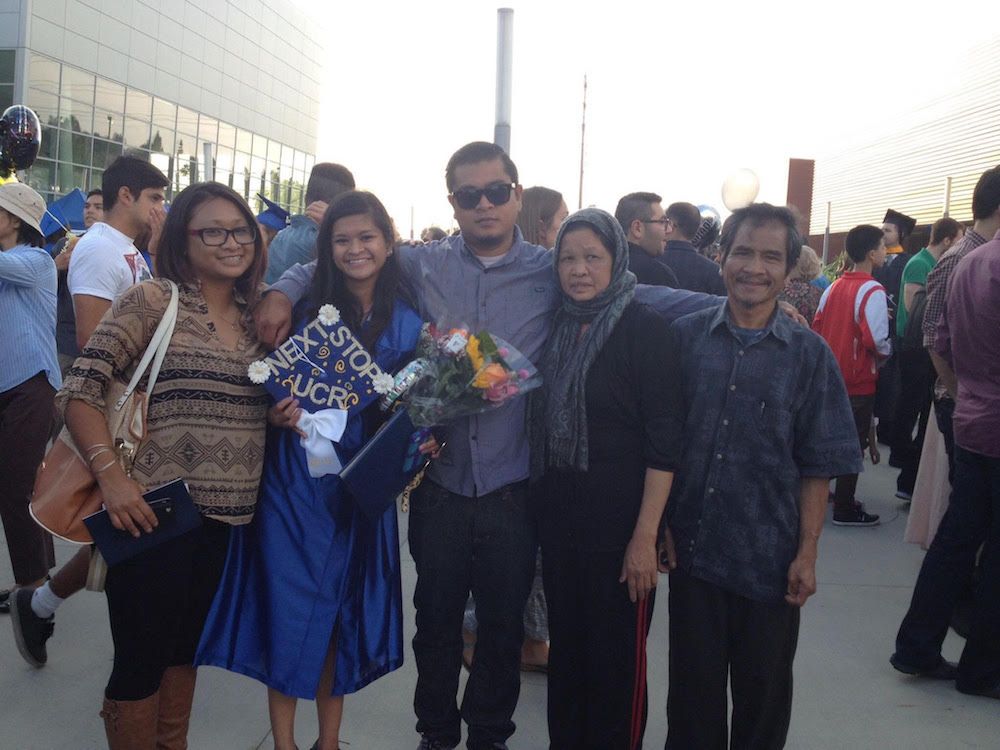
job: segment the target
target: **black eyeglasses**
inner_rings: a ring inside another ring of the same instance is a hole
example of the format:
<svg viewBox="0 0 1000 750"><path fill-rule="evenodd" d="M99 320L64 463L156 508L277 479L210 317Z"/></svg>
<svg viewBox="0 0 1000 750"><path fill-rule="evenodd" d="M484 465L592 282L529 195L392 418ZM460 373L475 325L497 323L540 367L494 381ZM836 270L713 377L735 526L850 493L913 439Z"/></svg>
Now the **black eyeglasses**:
<svg viewBox="0 0 1000 750"><path fill-rule="evenodd" d="M492 183L484 188L462 187L454 191L452 195L460 208L470 210L478 206L483 196L494 206L504 205L510 200L512 189L516 187L516 183Z"/></svg>
<svg viewBox="0 0 1000 750"><path fill-rule="evenodd" d="M207 246L223 246L231 235L237 244L244 245L252 244L257 236L256 226L244 226L232 230L214 227L209 228L188 230L188 236L198 236L203 244Z"/></svg>
<svg viewBox="0 0 1000 750"><path fill-rule="evenodd" d="M664 218L656 219L642 220L642 223L657 223L665 226L671 220L665 217Z"/></svg>

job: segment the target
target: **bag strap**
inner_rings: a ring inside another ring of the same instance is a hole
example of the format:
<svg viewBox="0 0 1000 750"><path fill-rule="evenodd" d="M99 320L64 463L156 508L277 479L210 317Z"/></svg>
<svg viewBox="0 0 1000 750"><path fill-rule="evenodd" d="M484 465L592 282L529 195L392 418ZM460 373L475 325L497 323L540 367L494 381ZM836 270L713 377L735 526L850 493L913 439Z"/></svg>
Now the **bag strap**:
<svg viewBox="0 0 1000 750"><path fill-rule="evenodd" d="M149 379L147 385L147 392L151 393L154 387L175 326L178 308L178 288L172 280L166 280L171 290L171 297L167 307L129 383L121 397L117 401L114 408L119 411L125 404L138 385L146 370L150 370Z"/></svg>

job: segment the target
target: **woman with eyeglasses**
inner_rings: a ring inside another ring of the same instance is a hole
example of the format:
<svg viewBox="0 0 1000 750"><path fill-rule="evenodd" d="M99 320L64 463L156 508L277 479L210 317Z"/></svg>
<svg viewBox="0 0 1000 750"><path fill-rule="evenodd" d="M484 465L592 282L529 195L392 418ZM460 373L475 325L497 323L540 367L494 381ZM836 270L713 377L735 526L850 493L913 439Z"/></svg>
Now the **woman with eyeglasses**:
<svg viewBox="0 0 1000 750"><path fill-rule="evenodd" d="M197 660L253 677L266 685L275 750L294 750L294 716L299 697L316 701L319 729L318 750L337 750L344 697L401 666L403 659L400 566L397 520L393 503L376 522L364 515L344 489L338 473L312 478L295 426L302 411L291 396L277 403L268 438L258 515L253 525L234 539L224 579L206 628ZM351 191L336 197L327 210L317 234L317 266L310 293L295 309L293 331L316 317L321 306L331 303L384 372L394 372L411 358L423 321L400 296L400 278L392 222L381 202L369 192ZM336 445L341 464L346 465L385 418L376 402L348 418L346 431ZM432 439L421 447L422 452L433 453L437 445Z"/></svg>
<svg viewBox="0 0 1000 750"><path fill-rule="evenodd" d="M195 680L194 656L205 619L221 575L232 529L248 523L254 514L262 465L268 399L263 387L250 382L246 367L264 353L256 338L251 316L264 266L264 256L253 213L238 193L216 182L191 185L178 194L164 223L157 261L160 278L136 285L119 297L98 325L56 397L77 448L89 459L113 525L136 537L153 532L159 521L142 496L143 489L183 478L204 521L200 527L109 568L106 585L115 660L101 710L110 750L185 749ZM165 278L178 284L178 317L155 388L148 395L147 434L138 447L130 476L116 459L106 420L108 386L112 379L128 381L172 297Z"/></svg>

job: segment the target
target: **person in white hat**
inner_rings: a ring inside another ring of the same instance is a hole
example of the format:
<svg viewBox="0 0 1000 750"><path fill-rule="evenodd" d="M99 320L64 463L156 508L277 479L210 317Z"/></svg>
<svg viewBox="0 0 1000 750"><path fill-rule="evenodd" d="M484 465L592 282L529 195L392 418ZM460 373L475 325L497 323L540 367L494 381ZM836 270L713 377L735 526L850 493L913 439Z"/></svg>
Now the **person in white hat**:
<svg viewBox="0 0 1000 750"><path fill-rule="evenodd" d="M41 584L55 562L51 537L33 522L27 510L36 469L43 458L52 423L54 394L61 384L55 344L56 298L57 285L55 264L45 249L40 223L46 207L41 195L20 182L0 185L0 349L0 465L4 470L5 487L0 496L0 515L6 536L16 587L33 587ZM4 604L9 597L0 592Z"/></svg>

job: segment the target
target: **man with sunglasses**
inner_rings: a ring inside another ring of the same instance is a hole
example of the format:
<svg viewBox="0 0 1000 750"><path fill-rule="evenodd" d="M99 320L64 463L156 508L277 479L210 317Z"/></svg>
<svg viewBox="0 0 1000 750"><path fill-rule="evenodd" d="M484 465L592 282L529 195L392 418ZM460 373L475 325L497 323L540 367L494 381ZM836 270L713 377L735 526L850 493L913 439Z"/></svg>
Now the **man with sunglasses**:
<svg viewBox="0 0 1000 750"><path fill-rule="evenodd" d="M518 699L523 610L533 579L537 544L527 497L529 465L525 423L526 399L516 399L503 407L447 425L444 431L447 445L411 498L408 538L418 574L415 593L416 629L413 645L418 674L414 703L424 750L455 748L460 741L462 718L468 725L468 748L502 750L515 728L511 719ZM460 234L421 246L401 246L397 252L402 277L425 320L494 332L535 362L539 360L559 298L551 252L525 241L516 225L522 193L515 164L498 145L475 141L457 150L446 167L446 183ZM264 298L257 312L258 332L265 344L277 345L289 334L292 305L307 292L315 264L290 268ZM461 627L468 593L474 593L479 626L476 654L460 708L456 704L462 653ZM718 303L718 298L663 288L664 294L649 300L669 319Z"/></svg>

